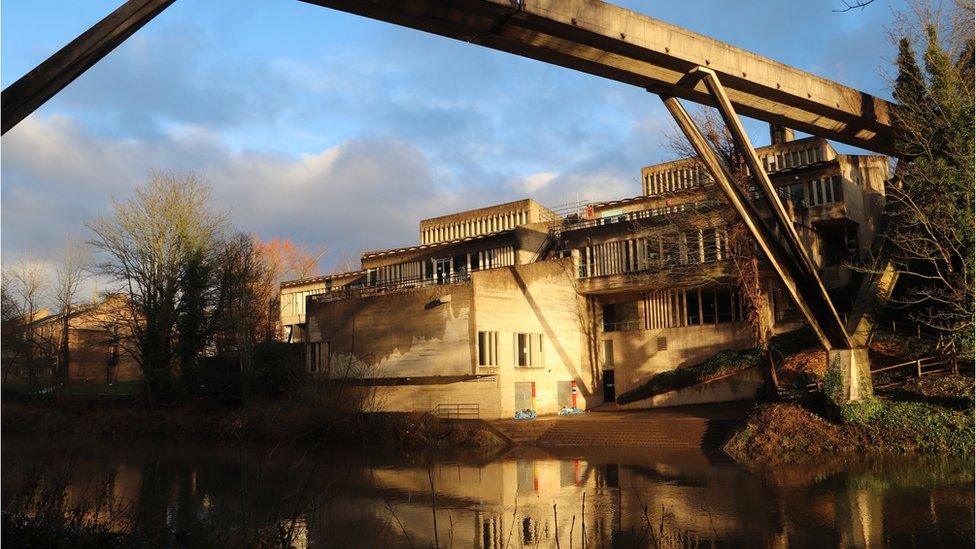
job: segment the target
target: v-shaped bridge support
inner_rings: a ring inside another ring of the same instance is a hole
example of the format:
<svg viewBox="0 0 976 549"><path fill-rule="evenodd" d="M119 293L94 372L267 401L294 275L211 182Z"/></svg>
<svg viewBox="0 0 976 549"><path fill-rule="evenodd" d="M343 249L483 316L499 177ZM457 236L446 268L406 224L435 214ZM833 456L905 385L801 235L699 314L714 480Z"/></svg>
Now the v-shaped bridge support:
<svg viewBox="0 0 976 549"><path fill-rule="evenodd" d="M818 273L758 157L715 72L699 66L687 74L684 83L691 86L703 81L730 133L736 148L745 161L752 179L772 217L772 226L762 217L750 195L737 184L729 169L721 160L676 97L661 96L664 103L712 177L755 239L760 249L830 356L830 369L841 375L831 377L839 382L837 387L827 387L834 401L847 402L871 394L870 373L866 350L854 348L852 339L836 310Z"/></svg>

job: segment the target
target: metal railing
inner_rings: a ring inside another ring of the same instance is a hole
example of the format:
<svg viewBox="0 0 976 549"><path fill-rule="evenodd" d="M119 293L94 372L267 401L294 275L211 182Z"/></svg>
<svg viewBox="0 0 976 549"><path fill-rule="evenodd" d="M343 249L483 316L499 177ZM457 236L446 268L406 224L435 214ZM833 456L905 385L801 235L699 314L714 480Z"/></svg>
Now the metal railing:
<svg viewBox="0 0 976 549"><path fill-rule="evenodd" d="M653 208L592 219L582 219L578 221L564 221L562 230L573 230L611 224L628 221L635 221L694 211L704 212L713 210L723 204L718 201L702 201L676 205Z"/></svg>
<svg viewBox="0 0 976 549"><path fill-rule="evenodd" d="M383 294L401 290L465 282L470 279L470 273L466 271L451 274L437 276L433 278L413 277L384 282L371 283L344 286L332 289L324 293L308 296L312 300L318 302L326 302L339 299Z"/></svg>
<svg viewBox="0 0 976 549"><path fill-rule="evenodd" d="M477 403L440 403L431 410L431 414L442 419L480 419L480 405Z"/></svg>
<svg viewBox="0 0 976 549"><path fill-rule="evenodd" d="M634 331L640 330L640 321L635 320L631 321L611 322L603 322L603 332L611 332Z"/></svg>
<svg viewBox="0 0 976 549"><path fill-rule="evenodd" d="M920 379L924 376L940 373L959 373L958 364L954 357L930 356L893 365L872 369L870 372L872 377L877 376L878 374L900 370L908 370ZM805 391L823 390L824 381L818 381L805 386ZM877 385L873 385L875 389L885 388L893 385L897 385L901 381L891 381Z"/></svg>
<svg viewBox="0 0 976 549"><path fill-rule="evenodd" d="M871 374L874 375L884 372L906 369L910 369L914 371L915 375L920 378L925 375L948 372L958 373L958 367L954 358L950 358L933 356L914 360L871 370Z"/></svg>

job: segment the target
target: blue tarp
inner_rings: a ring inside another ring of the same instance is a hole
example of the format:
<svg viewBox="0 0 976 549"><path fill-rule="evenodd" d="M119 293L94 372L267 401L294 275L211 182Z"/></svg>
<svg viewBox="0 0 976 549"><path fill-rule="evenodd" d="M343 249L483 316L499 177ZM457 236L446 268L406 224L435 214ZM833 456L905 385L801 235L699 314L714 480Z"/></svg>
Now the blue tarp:
<svg viewBox="0 0 976 549"><path fill-rule="evenodd" d="M558 415L572 415L581 414L585 412L584 410L578 408L572 407L573 408L567 407L563 407L558 413Z"/></svg>
<svg viewBox="0 0 976 549"><path fill-rule="evenodd" d="M527 419L533 419L537 417L537 413L533 410L528 409L524 410L520 410L515 413L514 419L520 420Z"/></svg>

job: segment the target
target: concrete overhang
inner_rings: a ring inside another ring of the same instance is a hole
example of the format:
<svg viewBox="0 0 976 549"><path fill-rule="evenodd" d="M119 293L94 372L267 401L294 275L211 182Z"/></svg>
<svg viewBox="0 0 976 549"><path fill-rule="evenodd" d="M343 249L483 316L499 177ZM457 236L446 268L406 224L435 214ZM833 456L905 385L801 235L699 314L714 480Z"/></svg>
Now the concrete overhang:
<svg viewBox="0 0 976 549"><path fill-rule="evenodd" d="M703 104L712 104L702 81L686 87L682 79L687 72L700 65L716 72L735 108L740 114L888 155L895 155L891 122L891 104L885 100L693 32L614 5L594 0L302 0L302 1L384 21L547 62Z"/></svg>

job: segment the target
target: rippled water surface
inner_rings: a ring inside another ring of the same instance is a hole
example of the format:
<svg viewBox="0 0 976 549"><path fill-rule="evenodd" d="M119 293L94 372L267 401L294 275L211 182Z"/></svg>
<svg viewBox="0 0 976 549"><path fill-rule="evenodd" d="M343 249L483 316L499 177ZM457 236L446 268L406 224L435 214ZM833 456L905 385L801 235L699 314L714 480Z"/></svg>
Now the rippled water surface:
<svg viewBox="0 0 976 549"><path fill-rule="evenodd" d="M865 546L974 547L973 460L900 458L865 460L824 459L814 464L753 471L729 462L720 455L574 449L555 452L522 448L491 455L430 458L424 454L384 455L333 448L297 449L154 441L77 440L42 441L5 437L1 461L4 508L33 484L40 487L66 483L67 505L108 521L115 530L164 528L174 532L194 532L203 527L215 539L258 528L288 533L297 547L556 547L573 547L714 546L808 547Z"/></svg>

